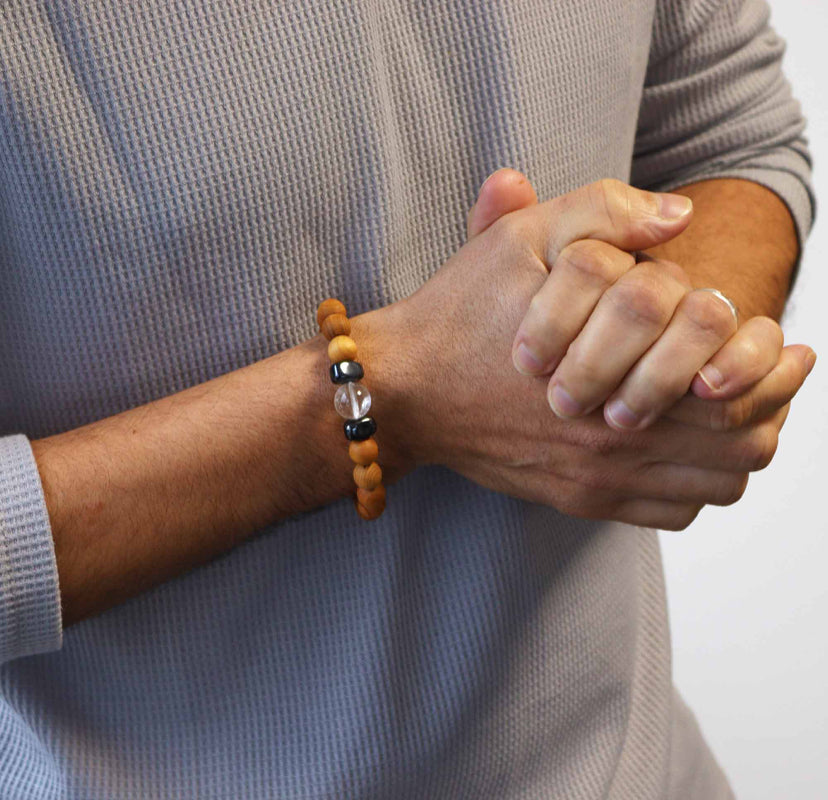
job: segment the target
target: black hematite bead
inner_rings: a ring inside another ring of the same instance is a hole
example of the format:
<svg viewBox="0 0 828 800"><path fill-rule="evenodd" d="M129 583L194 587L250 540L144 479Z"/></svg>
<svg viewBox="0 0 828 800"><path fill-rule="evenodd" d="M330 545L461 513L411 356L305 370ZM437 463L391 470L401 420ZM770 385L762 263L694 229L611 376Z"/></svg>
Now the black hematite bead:
<svg viewBox="0 0 828 800"><path fill-rule="evenodd" d="M349 382L357 381L363 378L364 374L363 368L361 364L355 361L342 361L331 365L330 370L331 381L336 384L343 384Z"/></svg>
<svg viewBox="0 0 828 800"><path fill-rule="evenodd" d="M367 439L375 433L377 429L376 421L371 416L366 416L359 419L350 419L345 421L344 428L346 438L350 441L359 441Z"/></svg>

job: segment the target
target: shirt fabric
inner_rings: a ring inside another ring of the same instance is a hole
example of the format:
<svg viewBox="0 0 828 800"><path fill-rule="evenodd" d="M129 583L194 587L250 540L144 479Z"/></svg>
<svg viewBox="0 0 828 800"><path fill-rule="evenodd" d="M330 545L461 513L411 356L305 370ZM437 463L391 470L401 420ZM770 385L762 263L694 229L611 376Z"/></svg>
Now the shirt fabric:
<svg viewBox="0 0 828 800"><path fill-rule="evenodd" d="M814 209L803 117L780 68L784 47L761 0L467 0L259 1L148 0L138 3L11 0L0 5L0 798L7 800L346 798L379 800L565 798L712 800L733 797L729 785L673 685L662 569L656 532L617 523L583 520L485 489L440 465L418 469L388 488L388 508L376 522L362 522L348 498L274 524L222 557L63 631L51 526L30 442L171 394L300 343L316 334L315 306L326 296L340 297L352 316L396 301L417 290L464 241L466 215L485 176L503 165L524 171L543 200L605 176L663 191L703 177L740 177L768 186L790 207L801 243L811 228Z"/></svg>

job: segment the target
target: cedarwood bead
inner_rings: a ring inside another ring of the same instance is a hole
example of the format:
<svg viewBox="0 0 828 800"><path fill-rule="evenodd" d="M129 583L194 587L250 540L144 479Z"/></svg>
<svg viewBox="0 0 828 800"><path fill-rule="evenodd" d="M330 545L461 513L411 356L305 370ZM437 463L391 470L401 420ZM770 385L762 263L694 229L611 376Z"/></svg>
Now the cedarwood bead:
<svg viewBox="0 0 828 800"><path fill-rule="evenodd" d="M350 321L345 315L339 314L331 314L324 319L321 325L321 331L327 340L332 340L335 336L342 335L348 336L351 331L351 325Z"/></svg>
<svg viewBox="0 0 828 800"><path fill-rule="evenodd" d="M373 462L367 466L357 464L354 468L353 473L354 480L357 486L370 491L376 488L382 482L382 471L380 466L377 462Z"/></svg>
<svg viewBox="0 0 828 800"><path fill-rule="evenodd" d="M355 360L357 353L357 346L353 339L345 335L339 335L331 339L328 346L328 355L331 362L337 362Z"/></svg>
<svg viewBox="0 0 828 800"><path fill-rule="evenodd" d="M350 442L349 447L349 456L354 463L360 465L368 465L377 460L378 452L378 446L376 440L372 438L359 441L355 440Z"/></svg>
<svg viewBox="0 0 828 800"><path fill-rule="evenodd" d="M370 518L374 518L382 513L385 508L386 500L386 488L381 484L372 490L368 490L358 487L356 495L357 509L362 517L362 513L360 506L369 514L374 515Z"/></svg>
<svg viewBox="0 0 828 800"><path fill-rule="evenodd" d="M338 314L347 316L346 308L342 302L334 298L328 298L320 303L317 309L317 321L320 329L325 318L333 314Z"/></svg>
<svg viewBox="0 0 828 800"><path fill-rule="evenodd" d="M360 504L358 500L354 499L354 505L358 514L363 520L370 521L377 518L381 515L382 511L370 511Z"/></svg>

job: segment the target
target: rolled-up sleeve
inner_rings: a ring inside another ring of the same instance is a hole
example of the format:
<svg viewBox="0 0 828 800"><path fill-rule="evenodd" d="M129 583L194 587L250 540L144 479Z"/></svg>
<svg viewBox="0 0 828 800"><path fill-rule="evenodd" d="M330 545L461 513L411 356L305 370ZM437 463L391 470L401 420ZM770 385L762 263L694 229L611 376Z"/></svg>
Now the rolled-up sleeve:
<svg viewBox="0 0 828 800"><path fill-rule="evenodd" d="M20 657L60 649L62 645L62 619L57 567L52 533L41 480L29 439L23 433L0 437L0 664Z"/></svg>
<svg viewBox="0 0 828 800"><path fill-rule="evenodd" d="M639 114L631 177L632 185L662 192L699 180L728 177L751 180L772 190L785 202L793 218L801 248L812 227L816 206L811 180L811 158L805 133L806 121L781 68L786 44L770 25L770 9L763 0L657 0L646 79Z"/></svg>

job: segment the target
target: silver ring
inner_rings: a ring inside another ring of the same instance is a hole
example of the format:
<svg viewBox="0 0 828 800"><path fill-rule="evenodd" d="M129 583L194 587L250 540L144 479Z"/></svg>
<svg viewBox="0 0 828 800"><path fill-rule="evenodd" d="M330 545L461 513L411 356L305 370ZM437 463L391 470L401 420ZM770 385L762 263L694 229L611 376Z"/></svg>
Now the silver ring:
<svg viewBox="0 0 828 800"><path fill-rule="evenodd" d="M728 306L733 316L738 328L739 325L739 313L736 304L720 291L714 288L701 288L697 291L705 291L713 294L725 302Z"/></svg>

